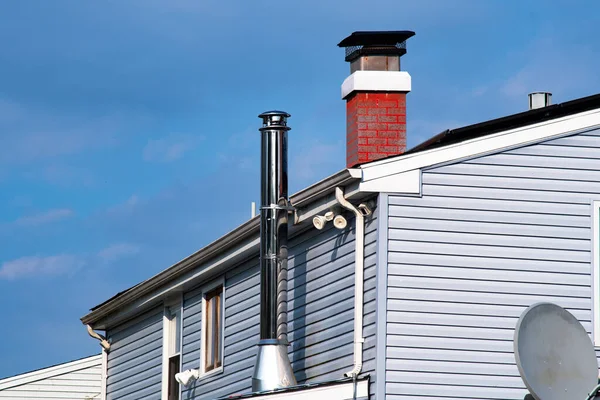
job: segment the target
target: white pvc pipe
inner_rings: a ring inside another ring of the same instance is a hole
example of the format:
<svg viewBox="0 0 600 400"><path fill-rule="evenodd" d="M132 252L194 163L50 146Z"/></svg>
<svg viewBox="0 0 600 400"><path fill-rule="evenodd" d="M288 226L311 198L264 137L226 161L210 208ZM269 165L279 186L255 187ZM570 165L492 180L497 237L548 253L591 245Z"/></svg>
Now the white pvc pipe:
<svg viewBox="0 0 600 400"><path fill-rule="evenodd" d="M336 187L336 198L341 206L353 212L356 216L355 223L355 285L354 308L354 368L344 374L349 377L357 376L362 369L362 353L364 338L362 337L363 325L363 308L364 286L364 217L360 210L355 207L345 199L343 189Z"/></svg>

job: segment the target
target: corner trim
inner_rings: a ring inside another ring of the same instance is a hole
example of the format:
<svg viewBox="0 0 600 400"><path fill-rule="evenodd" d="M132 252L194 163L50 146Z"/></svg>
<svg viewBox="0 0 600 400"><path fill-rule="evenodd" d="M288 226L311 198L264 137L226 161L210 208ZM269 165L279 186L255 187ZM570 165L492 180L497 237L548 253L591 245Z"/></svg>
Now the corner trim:
<svg viewBox="0 0 600 400"><path fill-rule="evenodd" d="M107 384L107 380L108 374L107 376L108 366L108 354L106 350L102 348L101 359L101 388L100 399L102 400L106 400Z"/></svg>
<svg viewBox="0 0 600 400"><path fill-rule="evenodd" d="M341 88L341 96L343 100L355 91L364 91L401 92L411 92L411 77L409 73L405 71L355 71L343 81Z"/></svg>
<svg viewBox="0 0 600 400"><path fill-rule="evenodd" d="M376 287L377 298L376 307L376 355L375 378L375 396L377 400L382 400L386 398L386 348L387 326L387 284L388 262L388 226L389 220L388 216L389 200L387 193L380 193L378 201L378 208L379 212L378 219L377 257L376 272L377 276Z"/></svg>
<svg viewBox="0 0 600 400"><path fill-rule="evenodd" d="M593 335L592 333L593 342L596 347L600 346L600 281L600 231L600 200L594 200L591 205L592 207L591 217L592 219L591 224L592 236L591 245L592 267L591 275L592 297L592 305L591 309L592 313L592 317Z"/></svg>

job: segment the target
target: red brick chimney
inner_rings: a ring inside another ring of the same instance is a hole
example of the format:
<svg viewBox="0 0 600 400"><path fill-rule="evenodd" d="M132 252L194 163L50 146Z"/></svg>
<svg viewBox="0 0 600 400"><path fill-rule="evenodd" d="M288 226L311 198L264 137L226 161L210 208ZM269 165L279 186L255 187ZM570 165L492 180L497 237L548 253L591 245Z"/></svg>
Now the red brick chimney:
<svg viewBox="0 0 600 400"><path fill-rule="evenodd" d="M342 84L342 98L347 101L347 146L346 163L348 168L379 159L403 153L406 149L406 95L411 89L411 77L406 71L400 71L400 57L406 53L406 40L415 34L411 31L387 31L383 32L355 32L337 45L346 48L346 61L350 62L351 74Z"/></svg>

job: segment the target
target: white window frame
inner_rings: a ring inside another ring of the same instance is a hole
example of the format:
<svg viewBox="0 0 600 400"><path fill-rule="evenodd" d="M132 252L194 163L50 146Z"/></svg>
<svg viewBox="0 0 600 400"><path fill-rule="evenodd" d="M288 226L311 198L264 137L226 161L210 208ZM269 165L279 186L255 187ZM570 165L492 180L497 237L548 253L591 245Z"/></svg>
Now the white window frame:
<svg viewBox="0 0 600 400"><path fill-rule="evenodd" d="M168 400L168 390L169 358L177 354L170 354L169 350L175 343L177 338L173 336L177 333L176 328L174 330L174 325L176 326L176 322L174 323L172 316L169 310L175 308L179 308L180 328L179 337L180 349L179 353L180 357L180 371L182 367L182 350L183 314L183 306L182 295L179 295L164 302L163 317L162 365L161 392L161 400ZM181 388L179 388L179 399L181 399Z"/></svg>
<svg viewBox="0 0 600 400"><path fill-rule="evenodd" d="M223 372L224 360L224 345L225 337L224 333L225 329L225 301L226 291L224 278L220 278L202 287L201 291L202 301L202 313L201 341L200 358L199 379ZM206 294L220 286L222 287L221 312L222 317L221 332L221 355L222 359L221 366L213 369L209 371L205 371L206 340L205 336L207 317L205 314L206 306Z"/></svg>
<svg viewBox="0 0 600 400"><path fill-rule="evenodd" d="M592 261L592 272L591 276L592 282L592 310L593 332L594 347L600 347L600 231L600 200L596 200L592 202L592 221L591 225L592 235L592 247L591 251Z"/></svg>

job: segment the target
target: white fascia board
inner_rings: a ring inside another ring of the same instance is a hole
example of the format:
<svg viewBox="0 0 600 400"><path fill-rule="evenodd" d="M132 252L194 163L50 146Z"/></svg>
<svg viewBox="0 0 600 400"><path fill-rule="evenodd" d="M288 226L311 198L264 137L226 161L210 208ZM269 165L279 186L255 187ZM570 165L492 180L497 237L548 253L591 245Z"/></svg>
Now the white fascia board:
<svg viewBox="0 0 600 400"><path fill-rule="evenodd" d="M61 364L18 375L0 380L0 391L17 386L18 386L69 373L103 365L101 355L96 355L90 357Z"/></svg>
<svg viewBox="0 0 600 400"><path fill-rule="evenodd" d="M391 92L411 92L411 77L408 72L404 71L356 71L345 79L341 87L342 100L355 91L361 91L374 92L378 91Z"/></svg>
<svg viewBox="0 0 600 400"><path fill-rule="evenodd" d="M359 190L363 192L376 192L399 193L415 195L421 195L421 176L422 174L420 169L416 169L414 170L408 171L392 175L384 176L384 177L360 183L359 186Z"/></svg>
<svg viewBox="0 0 600 400"><path fill-rule="evenodd" d="M487 136L473 139L458 143L413 154L403 155L362 165L362 176L361 187L379 188L375 191L389 192L383 185L376 185L376 181L388 176L400 174L409 171L431 167L461 160L473 158L528 145L547 140L569 135L575 132L600 126L600 109L585 112L501 132ZM364 186L367 182L373 181L370 185Z"/></svg>
<svg viewBox="0 0 600 400"><path fill-rule="evenodd" d="M354 390L352 381L324 386L320 386L312 388L302 389L291 391L283 391L280 393L276 393L252 396L253 399L276 400L348 400L353 399L353 394ZM368 397L368 380L357 381L357 388L356 399Z"/></svg>

